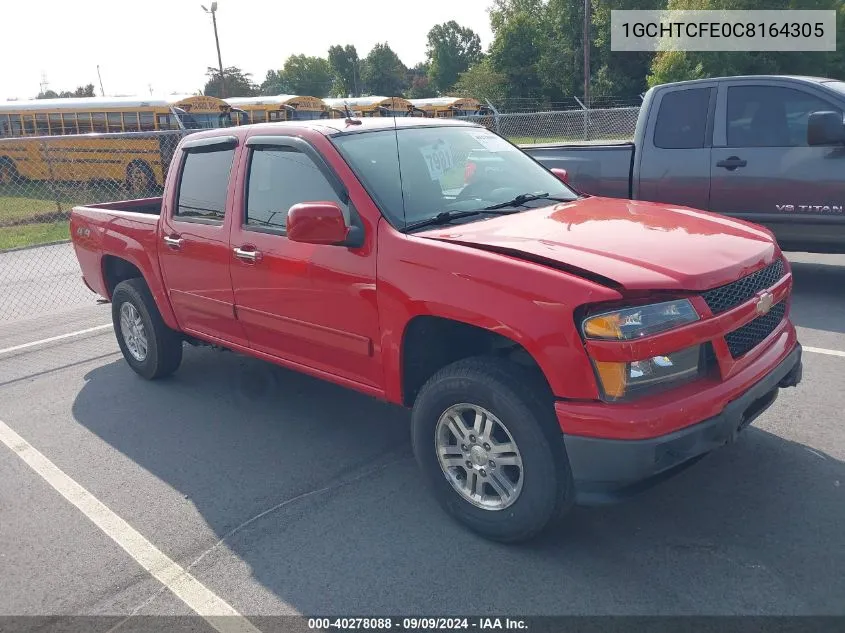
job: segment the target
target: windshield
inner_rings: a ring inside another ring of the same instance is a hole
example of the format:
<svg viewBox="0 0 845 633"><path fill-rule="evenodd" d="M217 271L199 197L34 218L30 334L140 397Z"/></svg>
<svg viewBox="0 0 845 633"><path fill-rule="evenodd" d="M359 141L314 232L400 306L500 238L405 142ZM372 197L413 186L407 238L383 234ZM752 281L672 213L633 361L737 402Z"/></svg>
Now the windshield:
<svg viewBox="0 0 845 633"><path fill-rule="evenodd" d="M232 126L232 119L229 113L211 113L207 114L195 113L180 113L179 117L186 129L205 129L227 127Z"/></svg>
<svg viewBox="0 0 845 633"><path fill-rule="evenodd" d="M480 127L453 127L437 126L347 134L333 137L333 142L391 223L399 228L431 218L444 211L470 211L504 203L522 194L544 194L549 197L573 201L577 196L558 179L514 146L492 132ZM548 199L526 202L526 208L548 205ZM490 217L482 215L467 217L465 221L472 221Z"/></svg>
<svg viewBox="0 0 845 633"><path fill-rule="evenodd" d="M317 119L326 118L324 112L321 110L301 110L297 109L292 112L292 120L312 120Z"/></svg>

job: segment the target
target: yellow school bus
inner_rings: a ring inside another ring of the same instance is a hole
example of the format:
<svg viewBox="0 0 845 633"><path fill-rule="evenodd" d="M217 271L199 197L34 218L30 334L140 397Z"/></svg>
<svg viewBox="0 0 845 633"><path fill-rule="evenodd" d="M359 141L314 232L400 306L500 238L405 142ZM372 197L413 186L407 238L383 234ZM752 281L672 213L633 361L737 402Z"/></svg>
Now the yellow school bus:
<svg viewBox="0 0 845 633"><path fill-rule="evenodd" d="M266 96L231 98L224 100L233 107L243 111L247 117L242 117L241 122L256 123L297 120L307 120L325 118L329 118L329 109L321 99L309 96L289 95L277 95L273 96Z"/></svg>
<svg viewBox="0 0 845 633"><path fill-rule="evenodd" d="M476 115L489 114L489 108L483 105L477 100L473 98L451 97L436 97L425 99L412 99L410 102L414 108L425 113L425 116L437 118L444 118Z"/></svg>
<svg viewBox="0 0 845 633"><path fill-rule="evenodd" d="M239 113L223 100L204 96L173 96L162 98L90 98L48 99L0 103L0 185L22 180L72 182L111 181L125 182L130 193L142 195L163 184L169 162L182 131L232 126Z"/></svg>
<svg viewBox="0 0 845 633"><path fill-rule="evenodd" d="M358 117L387 117L414 116L414 108L410 101L401 97L367 96L369 97L345 98L329 98L323 99L324 104L330 109L331 118L342 118L346 116L345 107L348 107L352 115Z"/></svg>

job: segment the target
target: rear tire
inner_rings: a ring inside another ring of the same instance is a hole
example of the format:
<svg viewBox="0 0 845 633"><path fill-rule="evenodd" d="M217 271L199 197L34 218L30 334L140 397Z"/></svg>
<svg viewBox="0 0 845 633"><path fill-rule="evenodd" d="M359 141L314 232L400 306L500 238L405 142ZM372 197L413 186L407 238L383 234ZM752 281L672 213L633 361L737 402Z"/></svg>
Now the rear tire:
<svg viewBox="0 0 845 633"><path fill-rule="evenodd" d="M165 377L173 373L181 364L183 349L183 341L179 333L169 328L164 322L145 282L138 277L118 283L112 295L112 315L114 328L117 340L124 357L132 369L145 379L152 380Z"/></svg>
<svg viewBox="0 0 845 633"><path fill-rule="evenodd" d="M502 542L517 542L531 539L559 518L574 504L573 481L561 435L545 386L518 365L491 357L479 357L462 360L443 368L424 385L415 403L412 415L412 441L415 457L438 501L449 514L473 531L489 539ZM459 424L465 425L457 432L451 431Z"/></svg>

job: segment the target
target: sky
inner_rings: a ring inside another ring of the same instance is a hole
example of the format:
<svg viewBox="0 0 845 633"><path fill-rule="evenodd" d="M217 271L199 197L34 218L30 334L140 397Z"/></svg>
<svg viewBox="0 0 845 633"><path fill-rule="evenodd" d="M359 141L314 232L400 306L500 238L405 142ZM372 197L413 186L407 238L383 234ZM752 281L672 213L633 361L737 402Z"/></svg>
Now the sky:
<svg viewBox="0 0 845 633"><path fill-rule="evenodd" d="M114 0L32 0L23 3L0 0L2 19L0 26L0 59L5 60L0 75L0 100L35 98L45 75L49 88L57 92L93 82L99 96L98 64L106 96L152 94L195 93L204 87L206 68L217 65L212 19L200 7L211 0L140 0L125 2ZM432 26L452 19L478 33L485 51L492 38L487 10L490 0L392 0L381 4L356 0L218 0L217 18L223 66L237 66L253 74L253 80L260 84L268 69L280 69L289 54L325 55L332 44L355 44L360 57L365 57L374 44L386 41L408 68L425 59L426 34Z"/></svg>

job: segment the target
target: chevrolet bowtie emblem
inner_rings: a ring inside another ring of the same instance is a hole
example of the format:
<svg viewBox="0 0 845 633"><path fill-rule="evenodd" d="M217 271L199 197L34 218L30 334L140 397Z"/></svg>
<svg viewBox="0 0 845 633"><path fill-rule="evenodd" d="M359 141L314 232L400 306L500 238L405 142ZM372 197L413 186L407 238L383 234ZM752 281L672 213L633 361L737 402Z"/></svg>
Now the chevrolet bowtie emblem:
<svg viewBox="0 0 845 633"><path fill-rule="evenodd" d="M756 312L761 315L767 314L771 309L773 305L774 300L774 296L770 293L766 292L760 296L756 305Z"/></svg>

